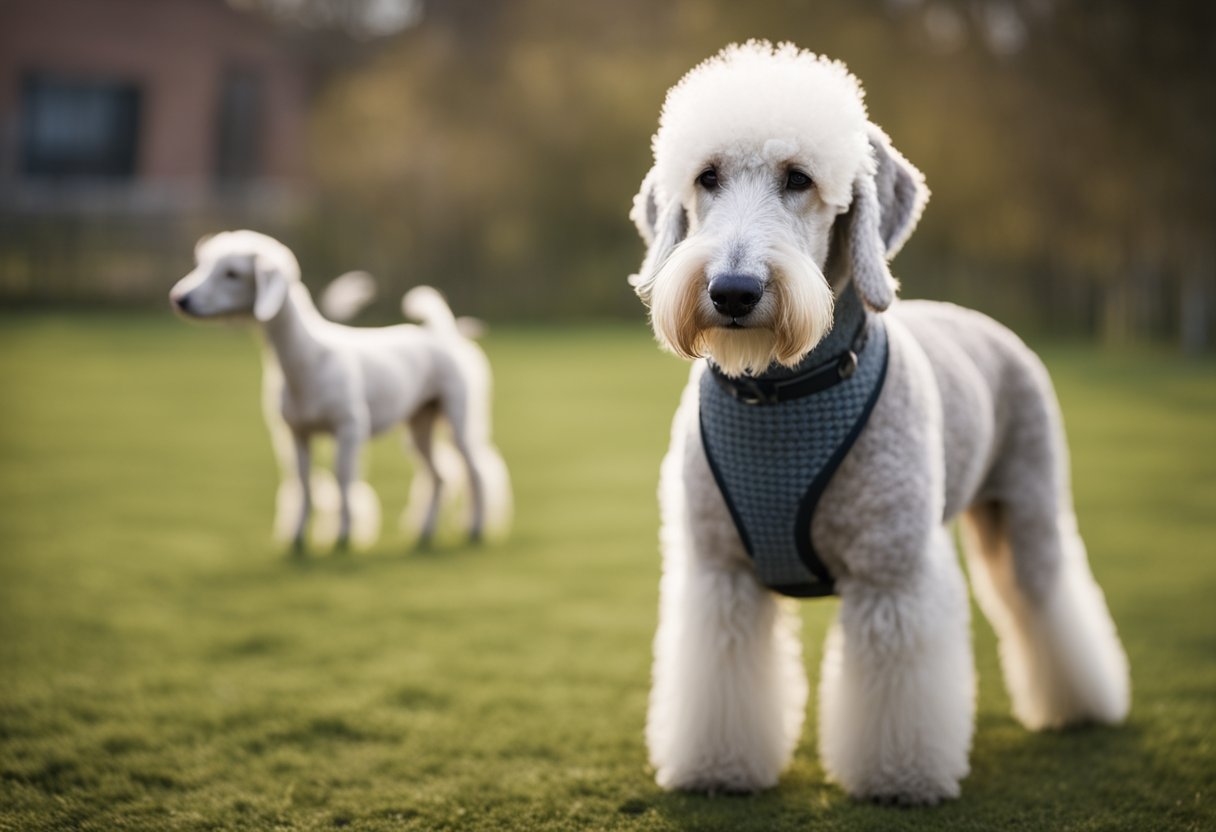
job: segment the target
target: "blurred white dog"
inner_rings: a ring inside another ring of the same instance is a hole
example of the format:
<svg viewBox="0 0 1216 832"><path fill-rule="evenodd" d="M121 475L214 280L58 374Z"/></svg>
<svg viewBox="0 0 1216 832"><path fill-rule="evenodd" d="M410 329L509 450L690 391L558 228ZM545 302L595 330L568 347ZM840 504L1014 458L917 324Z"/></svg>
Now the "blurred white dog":
<svg viewBox="0 0 1216 832"><path fill-rule="evenodd" d="M635 283L662 346L696 362L676 415L660 485L664 563L647 738L659 785L672 789L748 791L774 786L800 736L807 695L796 615L778 596L840 595L840 614L828 637L821 673L819 747L827 774L854 796L919 805L957 796L968 766L975 703L967 592L946 522L962 516L974 591L1000 638L1004 674L1017 718L1030 729L1124 719L1131 699L1127 661L1076 529L1061 419L1046 370L1016 336L985 316L947 304L899 301L887 263L909 236L928 197L922 177L869 121L858 82L843 65L785 45L753 42L729 48L692 70L668 93L653 146L655 160L630 213L649 249Z"/></svg>
<svg viewBox="0 0 1216 832"><path fill-rule="evenodd" d="M253 317L265 334L263 405L281 466L294 457L295 479L279 489L279 518L290 504L298 507L290 532L296 551L302 551L314 500L310 442L314 434L330 434L336 438L335 466L339 505L336 541L341 550L351 539L353 526L358 541L361 517L364 542L374 537L378 522L378 502L372 489L358 478L359 454L364 441L396 425L406 424L429 484L429 500L420 521L419 542L428 543L435 531L445 490L455 485L434 432L441 418L450 428L452 443L462 459L469 493L469 536L474 540L504 533L511 513L508 471L490 439L490 371L483 352L467 338L438 291L417 286L403 298L403 311L425 326L406 324L380 328L353 328L323 319L300 278L296 257L278 241L253 231L230 231L202 239L195 249L197 267L173 287L169 298L180 313L192 318ZM356 310L374 289L368 276L357 273L339 278L327 293L327 307L342 316Z"/></svg>

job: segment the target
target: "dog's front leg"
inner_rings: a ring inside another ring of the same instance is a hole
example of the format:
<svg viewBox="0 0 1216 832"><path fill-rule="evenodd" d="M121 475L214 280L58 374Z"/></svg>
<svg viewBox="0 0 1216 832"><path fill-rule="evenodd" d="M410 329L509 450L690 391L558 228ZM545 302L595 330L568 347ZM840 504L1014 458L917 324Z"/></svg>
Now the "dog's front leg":
<svg viewBox="0 0 1216 832"><path fill-rule="evenodd" d="M293 431L297 475L300 492L299 512L292 538L292 549L298 556L305 550L307 528L312 509L311 468L311 436L300 431Z"/></svg>
<svg viewBox="0 0 1216 832"><path fill-rule="evenodd" d="M690 409L686 403L677 414L672 446L664 462L661 482L663 566L659 626L654 645L655 654L647 730L650 757L658 784L664 788L716 792L750 792L774 786L801 734L807 693L795 610L781 605L776 596L759 584L706 462L697 429L695 395Z"/></svg>
<svg viewBox="0 0 1216 832"><path fill-rule="evenodd" d="M906 805L933 804L959 795L959 782L967 773L974 714L974 674L969 629L969 604L963 577L947 530L939 526L930 533L925 556L908 556L918 566L905 581L894 583L854 575L837 582L843 605L828 637L821 673L819 733L821 759L829 774L853 796Z"/></svg>
<svg viewBox="0 0 1216 832"><path fill-rule="evenodd" d="M363 422L359 420L353 420L340 426L336 432L335 472L339 491L339 528L334 551L345 551L349 546L352 513L351 508L351 488L357 477L358 471L359 453L367 432Z"/></svg>

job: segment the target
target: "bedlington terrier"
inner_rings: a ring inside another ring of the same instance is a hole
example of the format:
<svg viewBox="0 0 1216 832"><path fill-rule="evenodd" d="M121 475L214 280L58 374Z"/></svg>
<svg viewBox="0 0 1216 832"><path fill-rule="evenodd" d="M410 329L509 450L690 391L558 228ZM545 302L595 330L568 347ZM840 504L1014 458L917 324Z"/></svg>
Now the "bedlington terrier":
<svg viewBox="0 0 1216 832"><path fill-rule="evenodd" d="M483 352L465 336L442 296L431 287L417 286L402 299L406 315L424 323L360 329L328 321L319 314L301 280L297 260L285 245L260 233L243 230L224 232L202 239L195 249L197 267L175 285L169 296L175 309L189 318L252 318L260 325L267 346L263 354L263 407L281 466L294 457L295 486L279 492L280 511L296 492L300 497L291 535L296 552L302 551L314 502L310 441L315 434L330 434L336 438L335 468L339 502L336 547L343 550L351 539L353 514L378 512L374 492L358 478L359 454L364 441L399 424L407 425L423 473L430 482L429 499L420 524L419 543L428 543L436 529L445 491L454 485L445 473L436 427L442 421L450 428L451 440L463 460L469 495L468 533L473 540L504 533L510 514L510 487L506 467L490 439L490 371ZM350 289L356 294L369 291L361 277ZM348 297L350 307L361 301Z"/></svg>
<svg viewBox="0 0 1216 832"><path fill-rule="evenodd" d="M747 792L774 786L800 738L808 692L794 603L781 596L839 595L839 613L827 637L819 690L819 751L827 774L853 797L905 804L930 804L957 796L967 769L976 706L967 589L946 523L961 516L973 590L998 635L1003 672L1016 718L1033 731L1082 722L1118 723L1129 710L1128 664L1078 532L1070 492L1067 450L1056 400L1044 366L1014 334L981 314L944 303L898 301L888 261L908 238L928 198L923 178L868 118L859 83L843 65L786 44L754 42L729 47L692 70L668 92L653 145L654 161L630 212L649 250L634 283L662 347L695 362L676 414L661 476L663 574L646 737L658 784L666 789Z"/></svg>

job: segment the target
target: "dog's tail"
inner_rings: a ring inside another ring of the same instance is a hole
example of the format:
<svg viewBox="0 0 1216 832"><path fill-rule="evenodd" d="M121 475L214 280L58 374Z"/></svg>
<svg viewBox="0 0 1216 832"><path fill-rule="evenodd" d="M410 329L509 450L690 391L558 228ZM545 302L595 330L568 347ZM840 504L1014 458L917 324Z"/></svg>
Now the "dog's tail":
<svg viewBox="0 0 1216 832"><path fill-rule="evenodd" d="M478 319L470 317L456 317L440 292L432 287L423 285L410 289L402 299L402 311L406 318L420 323L440 333L456 333L471 340L481 337L485 331L485 324Z"/></svg>
<svg viewBox="0 0 1216 832"><path fill-rule="evenodd" d="M377 292L376 282L372 275L364 271L351 271L343 274L336 278L324 289L318 305L324 316L334 322L344 323L349 321L361 312L375 299Z"/></svg>

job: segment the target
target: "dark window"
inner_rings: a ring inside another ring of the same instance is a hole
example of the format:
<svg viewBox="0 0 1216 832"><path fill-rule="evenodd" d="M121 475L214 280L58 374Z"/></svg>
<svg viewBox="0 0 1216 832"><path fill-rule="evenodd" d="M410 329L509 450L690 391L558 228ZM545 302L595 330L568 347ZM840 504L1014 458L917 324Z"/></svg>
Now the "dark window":
<svg viewBox="0 0 1216 832"><path fill-rule="evenodd" d="M248 180L258 175L260 159L260 112L261 98L260 81L256 73L238 70L228 70L223 76L220 90L216 174L219 180L228 182Z"/></svg>
<svg viewBox="0 0 1216 832"><path fill-rule="evenodd" d="M22 170L27 175L37 177L85 178L131 178L135 174L141 94L134 84L33 75L25 78L22 99Z"/></svg>

